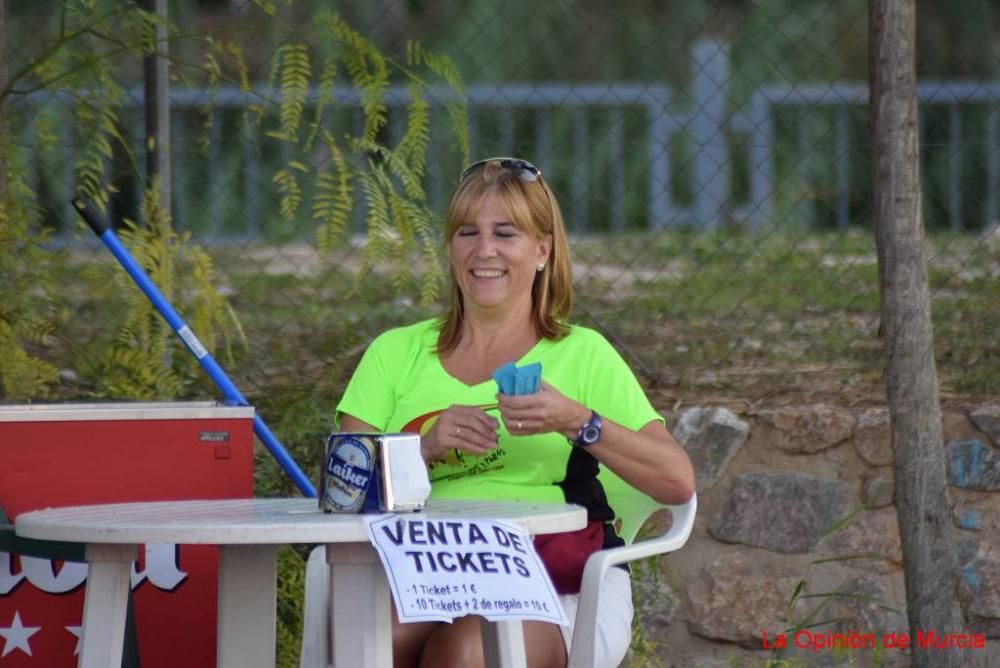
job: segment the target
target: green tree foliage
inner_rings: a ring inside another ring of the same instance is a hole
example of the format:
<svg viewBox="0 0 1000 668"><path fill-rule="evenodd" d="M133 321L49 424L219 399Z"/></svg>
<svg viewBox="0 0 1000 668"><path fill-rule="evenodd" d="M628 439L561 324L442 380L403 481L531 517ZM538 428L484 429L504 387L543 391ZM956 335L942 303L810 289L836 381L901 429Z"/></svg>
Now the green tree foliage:
<svg viewBox="0 0 1000 668"><path fill-rule="evenodd" d="M356 208L364 204L369 234L361 268L389 267L397 290L415 286L426 304L436 297L441 279L433 221L423 186L431 113L427 98L431 85L449 87L452 99L445 104L448 128L462 161L468 154L461 80L452 62L413 43L398 60L388 56L334 12L321 7L310 16L307 34L281 33L281 15L292 3L258 2L244 9L244 18L263 21L280 40L270 57L270 77L261 81L259 32L218 30L191 34L134 4L105 0L64 0L48 18L19 7L37 34L27 50L19 50L9 77L0 79L0 116L12 131L0 134L4 186L0 192L0 238L4 279L0 287L0 344L8 354L0 357L0 398L38 398L50 394L58 370L38 349L72 314L68 284L56 287L55 274L66 269L66 258L47 246L46 221L53 218L71 193L40 193L18 138L33 134L31 146L54 157L57 131L71 134L74 140L73 165L76 192L103 209L118 194L120 183L144 183L141 160L126 132L129 90L142 82L141 62L157 50L156 27L166 27L174 87L193 86L208 90L200 151L206 151L211 141L215 95L225 86L235 86L248 97L244 122L272 145L255 147L258 152L281 157L271 173L272 193L281 223L291 228L304 218L312 223L318 250L328 253L340 242ZM95 325L108 340L67 346L87 359L66 359L65 363L88 373L90 395L138 398L187 397L198 375L167 327L116 266L104 272L83 272L80 278L106 282L111 271L117 291L91 285L94 295L123 302L114 312L118 320ZM170 213L148 184L138 219L121 221L123 240L160 289L185 316L211 352L243 340L238 321L216 289L211 260L173 227ZM396 85L406 86L410 97L402 136L389 140L386 92ZM363 123L356 131L343 131L331 120L341 98L349 94L360 98Z"/></svg>
<svg viewBox="0 0 1000 668"><path fill-rule="evenodd" d="M284 160L272 177L279 196L279 214L290 227L308 203L316 232L318 249L328 252L344 234L359 191L365 205L368 240L361 273L379 266L393 266L394 285L400 291L414 279L410 262L386 262L392 258L406 258L415 252L426 260L418 282L424 304L435 298L442 277L436 258L437 241L432 232L434 215L428 207L423 183L430 132L430 112L427 100L428 82L420 72L450 87L457 97L444 105L462 160L468 160L468 147L461 79L451 60L412 44L408 45L405 63L390 59L335 13L321 8L310 23L312 47L302 40L282 43L273 60L272 87L279 91L279 125L264 134L282 145ZM359 94L364 124L358 132L338 136L328 129L324 114L336 103L337 73L343 72L351 89ZM394 80L406 85L410 97L403 134L392 146L384 138L389 116L385 96ZM307 106L316 91L312 118L307 118ZM306 191L312 191L311 202L307 202Z"/></svg>
<svg viewBox="0 0 1000 668"><path fill-rule="evenodd" d="M191 244L189 233L179 234L172 227L170 214L160 203L158 183L154 180L147 192L141 210L141 218L148 223L144 226L127 219L120 236L134 258L143 267L168 301L179 306L193 332L203 332L202 343L210 350L230 350L233 343L243 343L243 333L233 310L214 288L212 260L204 250ZM114 283L125 304L120 322L112 340L102 347L102 352L86 374L94 379L91 393L98 397L126 397L134 399L159 399L187 395L186 386L202 378L193 357L185 354L173 355L176 345L174 336L145 296L135 289L127 275L119 271L114 273Z"/></svg>
<svg viewBox="0 0 1000 668"><path fill-rule="evenodd" d="M0 133L0 164L4 165L3 187L0 191L0 351L0 397L23 399L48 396L48 387L56 381L57 368L37 355L33 348L44 343L54 330L54 316L48 299L54 284L44 270L49 255L40 247L46 240L46 234L38 229L38 212L32 204L31 191L25 180L25 168L22 160L6 137L6 133Z"/></svg>

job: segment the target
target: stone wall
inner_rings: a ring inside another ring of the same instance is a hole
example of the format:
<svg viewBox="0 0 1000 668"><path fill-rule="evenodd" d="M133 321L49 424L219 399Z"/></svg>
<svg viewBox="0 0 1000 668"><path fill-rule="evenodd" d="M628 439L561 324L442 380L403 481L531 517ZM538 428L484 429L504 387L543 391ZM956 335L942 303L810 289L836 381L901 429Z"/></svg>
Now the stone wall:
<svg viewBox="0 0 1000 668"><path fill-rule="evenodd" d="M909 653L902 649L819 649L821 643L891 639L908 632L899 535L893 501L894 487L888 413L883 409L849 409L818 404L751 411L738 415L724 408L695 408L667 416L671 430L693 459L698 480L699 511L691 539L682 550L635 570L637 608L645 647L631 658L631 666L764 666L773 655L784 631L788 648L781 656L791 665L908 666ZM943 407L943 430L968 632L984 634L985 648L968 650L974 665L1000 665L1000 476L1000 406ZM817 624L798 636L799 648L790 629Z"/></svg>

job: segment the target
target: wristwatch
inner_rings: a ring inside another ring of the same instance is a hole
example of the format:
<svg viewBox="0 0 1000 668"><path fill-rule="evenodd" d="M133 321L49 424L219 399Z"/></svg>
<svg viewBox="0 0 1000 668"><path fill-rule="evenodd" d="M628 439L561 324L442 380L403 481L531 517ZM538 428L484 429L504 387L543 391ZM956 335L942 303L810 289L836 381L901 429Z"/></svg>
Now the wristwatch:
<svg viewBox="0 0 1000 668"><path fill-rule="evenodd" d="M580 429L577 438L570 442L579 447L586 447L592 445L600 439L602 428L602 422L600 416L594 411L592 411L589 420Z"/></svg>

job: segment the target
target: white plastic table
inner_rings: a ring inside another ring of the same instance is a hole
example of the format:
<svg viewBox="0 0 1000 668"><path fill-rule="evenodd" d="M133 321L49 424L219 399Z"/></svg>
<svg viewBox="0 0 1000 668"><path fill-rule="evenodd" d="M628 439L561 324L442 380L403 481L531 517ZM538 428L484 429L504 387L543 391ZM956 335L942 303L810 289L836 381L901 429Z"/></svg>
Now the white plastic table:
<svg viewBox="0 0 1000 668"><path fill-rule="evenodd" d="M89 571L84 604L82 641L78 666L84 668L120 666L131 565L141 543L212 544L219 546L217 668L271 668L275 665L277 548L282 544L309 543L326 544L331 571L331 620L335 667L378 668L391 665L391 596L379 557L369 542L362 514L321 514L315 499L293 498L289 499L243 499L126 503L44 509L21 514L14 520L17 535L27 538L85 543ZM423 512L424 516L506 521L533 535L578 530L586 525L586 511L578 505L432 500ZM525 662L521 623L515 621L484 624L483 632L488 666L523 666Z"/></svg>

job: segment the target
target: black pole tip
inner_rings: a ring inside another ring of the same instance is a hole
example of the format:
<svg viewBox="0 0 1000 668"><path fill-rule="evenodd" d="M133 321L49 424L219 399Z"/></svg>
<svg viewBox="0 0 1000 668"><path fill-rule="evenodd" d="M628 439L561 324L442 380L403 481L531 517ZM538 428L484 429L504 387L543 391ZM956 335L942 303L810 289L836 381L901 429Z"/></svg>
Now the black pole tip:
<svg viewBox="0 0 1000 668"><path fill-rule="evenodd" d="M75 197L70 201L74 207L83 219L98 237L99 237L110 228L109 224L81 197Z"/></svg>

